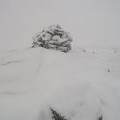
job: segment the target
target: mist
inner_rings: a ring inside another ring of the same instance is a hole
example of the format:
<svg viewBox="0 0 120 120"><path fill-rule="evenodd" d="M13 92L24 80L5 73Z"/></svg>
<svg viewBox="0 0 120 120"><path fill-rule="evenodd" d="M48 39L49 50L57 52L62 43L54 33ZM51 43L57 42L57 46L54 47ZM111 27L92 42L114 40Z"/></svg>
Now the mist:
<svg viewBox="0 0 120 120"><path fill-rule="evenodd" d="M120 33L119 35L120 27L120 13L119 15L120 7L120 1L118 0L80 0L42 0L0 0L0 50L7 50L14 49L23 48L31 46L32 42L32 36L34 36L36 32L38 32L42 30L45 26L48 26L52 24L60 24L66 31L70 32L74 40L73 45L84 46L91 46L112 47L119 47L120 45Z"/></svg>

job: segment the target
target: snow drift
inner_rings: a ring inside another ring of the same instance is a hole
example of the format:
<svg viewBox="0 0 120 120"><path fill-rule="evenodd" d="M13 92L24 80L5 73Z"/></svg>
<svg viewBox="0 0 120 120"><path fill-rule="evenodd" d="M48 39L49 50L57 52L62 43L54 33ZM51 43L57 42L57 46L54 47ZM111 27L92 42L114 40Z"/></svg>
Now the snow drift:
<svg viewBox="0 0 120 120"><path fill-rule="evenodd" d="M17 50L1 54L0 59L0 120L52 120L52 116L50 110L50 106L69 120L98 120L102 116L104 120L120 120L120 115L119 113L120 109L120 75L120 55L119 57L120 51L118 50L116 51L112 49L89 49L84 50L80 48L74 49L67 54L62 52L40 48L27 48L23 50Z"/></svg>

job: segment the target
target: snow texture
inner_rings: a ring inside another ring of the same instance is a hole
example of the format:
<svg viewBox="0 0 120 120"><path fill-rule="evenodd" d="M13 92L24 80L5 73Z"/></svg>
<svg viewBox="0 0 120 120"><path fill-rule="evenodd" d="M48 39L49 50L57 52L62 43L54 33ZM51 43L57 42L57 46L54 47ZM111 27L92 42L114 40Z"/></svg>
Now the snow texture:
<svg viewBox="0 0 120 120"><path fill-rule="evenodd" d="M52 114L49 108L51 108L63 116L68 120L120 120L120 49L105 49L77 48L72 50L66 54L63 52L53 50L49 50L41 47L38 48L27 48L23 50L17 50L5 53L1 53L0 58L0 120L52 120Z"/></svg>
<svg viewBox="0 0 120 120"><path fill-rule="evenodd" d="M43 47L49 49L54 49L59 50L63 52L69 52L67 51L71 50L71 45L72 39L70 35L68 35L70 34L66 32L58 25L53 25L49 26L48 28L46 28L41 32L36 35L33 39L34 39L32 47L40 47L38 46Z"/></svg>

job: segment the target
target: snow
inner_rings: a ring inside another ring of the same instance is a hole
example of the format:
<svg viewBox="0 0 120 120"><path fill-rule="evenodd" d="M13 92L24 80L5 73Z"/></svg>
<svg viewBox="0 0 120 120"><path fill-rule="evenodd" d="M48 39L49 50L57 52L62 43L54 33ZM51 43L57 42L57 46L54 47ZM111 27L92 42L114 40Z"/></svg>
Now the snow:
<svg viewBox="0 0 120 120"><path fill-rule="evenodd" d="M63 115L70 120L97 120L102 115L104 120L120 120L120 113L119 115L120 108L120 74L119 75L120 68L120 49L105 48L107 49L93 48L80 48L75 48L68 53L64 53L59 51L52 50L48 50L44 48L26 48L22 50L13 50L15 51L1 53L0 58L0 120L52 120L51 116L50 107L54 108L55 110Z"/></svg>

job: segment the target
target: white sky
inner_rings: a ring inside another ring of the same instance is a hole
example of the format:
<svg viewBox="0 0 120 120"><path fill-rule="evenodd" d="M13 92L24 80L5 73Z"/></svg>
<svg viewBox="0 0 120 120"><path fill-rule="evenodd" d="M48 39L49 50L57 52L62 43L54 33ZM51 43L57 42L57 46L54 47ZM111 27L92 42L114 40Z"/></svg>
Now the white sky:
<svg viewBox="0 0 120 120"><path fill-rule="evenodd" d="M58 23L59 24L64 28L71 33L74 39L74 44L76 44L82 46L115 46L120 46L120 0L0 0L0 50L7 50L17 48L21 48L30 46L32 42L32 35L33 37L36 32L38 32L45 26Z"/></svg>

